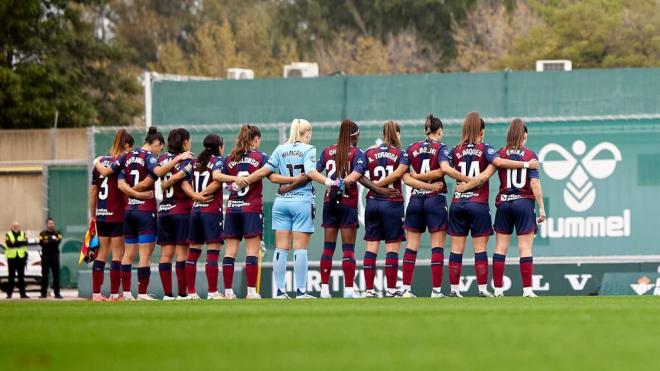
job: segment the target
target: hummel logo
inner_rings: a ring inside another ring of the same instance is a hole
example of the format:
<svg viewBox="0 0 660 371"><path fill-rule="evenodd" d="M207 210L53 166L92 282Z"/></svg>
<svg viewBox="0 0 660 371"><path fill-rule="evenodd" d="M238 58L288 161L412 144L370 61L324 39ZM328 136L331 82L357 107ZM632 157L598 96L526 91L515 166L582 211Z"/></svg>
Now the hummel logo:
<svg viewBox="0 0 660 371"><path fill-rule="evenodd" d="M572 146L572 154L559 144L551 143L543 147L539 153L539 161L543 164L543 168L550 178L558 180L564 179L570 176L563 193L565 203L571 209L578 212L583 212L589 209L594 204L596 197L596 191L590 178L603 179L611 175L614 171L618 162L622 159L619 149L613 144L609 142L603 142L597 145L585 155L586 145L583 140L576 140ZM550 152L557 152L564 160L544 160ZM612 158L606 159L594 159L603 151L611 152ZM575 156L584 156L580 161Z"/></svg>

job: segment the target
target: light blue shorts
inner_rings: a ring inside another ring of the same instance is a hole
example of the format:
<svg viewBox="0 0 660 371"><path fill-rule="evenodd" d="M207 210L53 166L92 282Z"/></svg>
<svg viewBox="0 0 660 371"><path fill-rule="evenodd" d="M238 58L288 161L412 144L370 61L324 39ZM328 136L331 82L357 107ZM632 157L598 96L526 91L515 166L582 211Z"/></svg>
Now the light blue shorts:
<svg viewBox="0 0 660 371"><path fill-rule="evenodd" d="M313 233L314 229L315 206L313 201L305 200L283 200L276 198L273 205L272 212L272 230L283 230L287 231Z"/></svg>

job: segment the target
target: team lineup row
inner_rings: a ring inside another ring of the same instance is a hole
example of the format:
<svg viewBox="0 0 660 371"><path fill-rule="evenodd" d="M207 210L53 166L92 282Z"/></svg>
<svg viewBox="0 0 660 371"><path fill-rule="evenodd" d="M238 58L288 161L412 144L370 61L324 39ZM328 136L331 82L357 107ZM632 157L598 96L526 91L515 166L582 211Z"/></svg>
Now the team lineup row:
<svg viewBox="0 0 660 371"><path fill-rule="evenodd" d="M324 243L321 259L321 298L331 297L328 285L337 241L341 235L344 297L377 297L374 287L375 265L381 240L385 243L386 297L414 297L411 287L421 235L428 230L431 242L432 298L444 297L441 289L444 272L444 247L447 233L452 238L448 266L451 297L460 297L459 286L463 255L468 235L472 237L479 296L493 296L487 289L489 262L486 249L489 236L496 232L496 247L492 259L494 296L502 296L505 257L514 229L517 234L524 296L533 297L531 282L533 268L532 247L537 224L545 219L545 215L536 154L526 147L527 127L519 118L511 122L505 146L498 150L484 142L485 124L477 112L470 112L465 119L459 144L450 149L442 143L443 125L439 118L429 115L424 124L425 138L402 149L399 124L390 120L383 125L383 143L361 152L358 146L360 132L357 123L347 119L341 122L337 143L326 147L317 158L316 148L311 145L312 125L304 119L292 120L288 142L278 146L269 157L260 151L261 133L255 125L242 125L231 153L225 156L223 139L214 133L204 137L202 152L196 158L192 154L190 133L182 128L172 130L167 138L168 151L161 154L166 140L155 128L149 128L143 147L135 149L133 137L123 129L117 132L111 152L96 159L90 193L90 213L94 216L101 245L92 270L93 300L131 300L131 273L133 261L138 254L138 299L155 300L147 292L150 275L151 256L157 242L161 249L159 272L166 300L198 300L195 283L197 264L204 244L207 250L205 271L208 283L208 299L234 299L233 282L235 260L242 240L246 246L245 272L248 299L261 299L257 289L259 266L258 255L261 243L263 224L263 177L280 186L272 207L272 227L276 236L273 269L276 292L274 298L289 299L285 284L287 259L292 248L296 299L315 298L306 292L308 267L307 248L314 229L314 181L325 186L322 220ZM365 251L363 262L366 290L362 296L353 290L356 269L355 248L357 227L358 182L368 189L365 213ZM497 213L493 224L488 210L489 178L496 172L500 177L500 190L496 199ZM105 264L111 255L110 298L101 295ZM457 185L449 209L446 200L446 176L456 179ZM225 247L222 263L224 294L218 293L219 257L223 243ZM407 241L402 260L403 286L397 289L401 242ZM405 211L401 183L413 188ZM172 264L174 260L179 295L174 296L172 285ZM157 185L162 189L162 201L158 205L154 195ZM226 190L230 194L223 214L223 194Z"/></svg>

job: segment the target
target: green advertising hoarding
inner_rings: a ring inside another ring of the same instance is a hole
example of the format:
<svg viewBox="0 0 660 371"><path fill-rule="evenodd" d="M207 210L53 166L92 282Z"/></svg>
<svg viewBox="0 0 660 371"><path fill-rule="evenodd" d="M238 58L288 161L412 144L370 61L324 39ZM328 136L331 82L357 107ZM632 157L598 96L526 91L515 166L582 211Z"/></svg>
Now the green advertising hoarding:
<svg viewBox="0 0 660 371"><path fill-rule="evenodd" d="M532 288L539 296L606 295L660 295L660 275L656 273L660 265L660 258L654 262L640 263L625 260L617 263L577 263L567 259L561 260L546 259L540 258L535 266L532 282ZM412 289L416 295L428 297L431 292L431 269L428 261L420 261L416 268ZM505 296L520 296L522 291L519 269L515 261L509 261L506 266L503 282ZM464 295L477 296L477 284L472 261L466 260L462 272L459 289ZM342 297L344 285L343 273L339 264L335 264L329 282L329 287L333 297ZM266 263L262 269L260 294L265 298L272 297L274 290L271 264ZM320 289L320 272L318 263L311 263L307 279L307 291L318 296ZM234 291L240 298L245 296L245 275L242 264L238 264L234 276ZM79 296L91 298L91 271L80 271L79 281ZM384 261L377 261L374 290L383 295L385 286ZM148 291L158 297L162 296L162 286L157 272L153 269ZM207 283L201 263L198 267L197 284L197 292L204 298L207 292ZM294 292L293 267L289 265L285 277L285 286L288 292ZM361 293L365 287L363 271L358 267L355 280L355 288ZM109 293L109 278L105 277L103 294ZM443 292L449 293L449 284L446 278L443 283ZM402 284L402 272L399 271L398 286ZM137 280L133 280L133 292L137 291ZM218 287L224 287L220 277ZM176 292L176 279L173 279L173 286Z"/></svg>

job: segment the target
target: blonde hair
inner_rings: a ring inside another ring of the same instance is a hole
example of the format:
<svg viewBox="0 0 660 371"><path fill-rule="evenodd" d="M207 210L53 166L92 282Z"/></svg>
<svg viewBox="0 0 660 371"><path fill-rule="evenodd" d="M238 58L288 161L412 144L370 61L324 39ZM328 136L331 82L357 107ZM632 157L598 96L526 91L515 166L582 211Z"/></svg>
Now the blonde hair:
<svg viewBox="0 0 660 371"><path fill-rule="evenodd" d="M291 124L290 131L290 135L287 143L294 143L297 141L302 141L303 135L312 130L311 123L304 119L294 119Z"/></svg>

